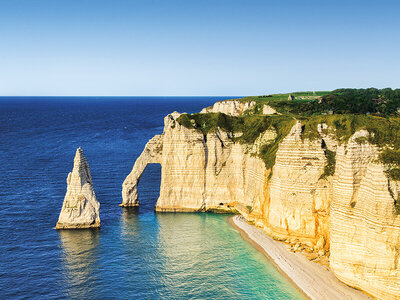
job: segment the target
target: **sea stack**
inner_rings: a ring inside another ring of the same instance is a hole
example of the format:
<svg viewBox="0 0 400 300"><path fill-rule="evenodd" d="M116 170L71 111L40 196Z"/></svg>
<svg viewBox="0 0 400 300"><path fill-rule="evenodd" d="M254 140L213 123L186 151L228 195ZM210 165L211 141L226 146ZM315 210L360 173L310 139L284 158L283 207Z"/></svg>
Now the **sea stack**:
<svg viewBox="0 0 400 300"><path fill-rule="evenodd" d="M93 186L91 175L87 161L83 154L83 150L79 147L76 152L73 170L68 174L67 181L67 190L57 224L56 225L56 229L73 229L96 228L100 228L100 222L99 211L100 205L96 198Z"/></svg>

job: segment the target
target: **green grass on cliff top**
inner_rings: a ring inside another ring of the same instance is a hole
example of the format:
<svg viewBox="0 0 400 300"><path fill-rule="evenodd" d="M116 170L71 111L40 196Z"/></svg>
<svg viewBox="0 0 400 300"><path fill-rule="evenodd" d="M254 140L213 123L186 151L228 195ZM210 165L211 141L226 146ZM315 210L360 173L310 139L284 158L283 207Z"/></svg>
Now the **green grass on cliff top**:
<svg viewBox="0 0 400 300"><path fill-rule="evenodd" d="M292 93L298 100L287 100L289 94L280 94L268 96L246 97L239 100L244 101L254 100L257 104L253 109L246 111L243 115L234 117L220 113L194 114L183 114L178 118L178 122L185 127L195 129L205 134L212 132L219 129L232 133L232 141L247 144L252 144L260 134L268 129L274 129L277 133L276 139L272 142L261 146L258 156L262 158L267 168L272 168L275 162L275 158L279 144L288 133L298 119L302 124L302 138L315 139L321 138L318 132L318 124L327 124L329 132L341 143L346 142L357 130L366 129L371 134L366 138L360 138L357 142L363 143L367 141L378 146L382 149L379 160L388 166L388 176L393 179L400 180L400 119L397 113L397 102L400 107L400 90L390 90L365 89L361 90L345 89L342 96L341 92L306 92ZM262 107L265 103L276 109L281 115L262 115ZM350 111L370 110L374 113L346 113ZM363 103L369 104L359 109L359 103L353 99L352 95ZM337 114L327 114L327 106L331 110L337 110ZM370 100L375 98L385 100L378 103ZM328 169L326 175L333 175ZM334 159L330 156L330 160L333 164ZM238 136L239 132L244 134Z"/></svg>
<svg viewBox="0 0 400 300"><path fill-rule="evenodd" d="M244 102L251 100L260 103L265 104L263 103L276 102L287 101L289 96L290 95L294 96L298 101L308 101L313 100L331 93L330 91L317 91L315 92L295 92L291 93L273 94L269 95L251 96L246 97L239 99Z"/></svg>
<svg viewBox="0 0 400 300"><path fill-rule="evenodd" d="M262 113L262 108L265 103L270 106L280 113L296 117L301 116L309 116L323 114L328 112L332 112L336 114L378 114L386 116L391 116L398 115L400 107L400 89L394 89L387 88L383 89L369 88L367 89L338 89L333 91L305 92L298 92L283 94L279 94L245 97L238 100L243 101L256 101L256 106L247 113L251 114L258 114ZM293 96L296 99L292 100L288 99L289 95Z"/></svg>

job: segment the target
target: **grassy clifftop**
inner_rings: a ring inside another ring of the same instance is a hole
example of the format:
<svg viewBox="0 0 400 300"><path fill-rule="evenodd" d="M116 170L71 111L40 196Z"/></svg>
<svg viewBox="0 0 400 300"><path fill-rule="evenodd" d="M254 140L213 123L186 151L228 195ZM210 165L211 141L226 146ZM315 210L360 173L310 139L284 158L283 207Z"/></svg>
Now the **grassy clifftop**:
<svg viewBox="0 0 400 300"><path fill-rule="evenodd" d="M320 137L318 130L318 124L324 124L328 125L326 130L334 136L340 144L346 142L356 131L364 129L370 133L369 137L359 140L360 143L369 142L376 145L382 149L380 160L388 166L388 176L393 179L400 180L400 120L397 110L400 105L400 90L383 89L385 90L369 89L356 90L352 89L342 89L331 92L309 92L252 97L246 97L239 100L246 101L252 100L256 102L256 106L239 116L229 116L222 113L192 114L183 114L178 118L178 122L185 127L198 130L205 134L213 132L218 128L231 133L234 141L239 143L252 144L260 134L269 129L275 130L277 136L275 140L264 145L260 148L258 156L263 159L267 168L272 168L275 162L275 157L279 144L288 133L298 119L302 124L302 138L315 139ZM262 108L264 103L276 109L279 113L275 115L262 115ZM324 176L332 175L332 170L328 169L324 171ZM334 154L329 152L329 161L334 162ZM289 95L293 96L295 100L288 100Z"/></svg>
<svg viewBox="0 0 400 300"><path fill-rule="evenodd" d="M400 107L400 89L393 90L389 88L385 89L380 89L370 88L368 89L338 89L333 91L305 92L299 92L284 94L278 94L246 97L239 100L244 101L256 101L256 106L252 109L254 110L247 112L251 114L258 114L262 112L263 105L266 104L276 109L279 113L297 116L308 116L322 114L326 113L330 111L336 114L365 114L369 113L373 114L394 115L398 114L398 110Z"/></svg>

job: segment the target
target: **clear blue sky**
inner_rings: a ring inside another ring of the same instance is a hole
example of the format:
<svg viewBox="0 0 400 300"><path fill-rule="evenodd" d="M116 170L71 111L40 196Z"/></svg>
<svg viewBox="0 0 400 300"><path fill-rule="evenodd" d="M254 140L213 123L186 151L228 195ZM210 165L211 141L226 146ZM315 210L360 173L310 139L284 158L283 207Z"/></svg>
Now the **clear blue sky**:
<svg viewBox="0 0 400 300"><path fill-rule="evenodd" d="M131 1L109 0L0 0L0 95L251 95L298 90L327 90L343 87L400 87L400 5L394 1L323 1L250 1L206 1L184 0L180 1L156 0Z"/></svg>

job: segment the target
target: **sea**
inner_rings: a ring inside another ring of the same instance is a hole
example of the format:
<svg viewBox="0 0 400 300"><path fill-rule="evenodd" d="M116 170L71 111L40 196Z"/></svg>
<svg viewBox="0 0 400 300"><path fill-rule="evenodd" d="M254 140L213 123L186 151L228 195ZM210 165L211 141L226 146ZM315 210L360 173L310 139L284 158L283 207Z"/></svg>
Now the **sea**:
<svg viewBox="0 0 400 300"><path fill-rule="evenodd" d="M240 235L229 223L229 215L206 213L155 213L153 209L160 193L161 165L149 165L142 176L138 189L140 205L138 210L120 208L122 184L149 138L163 132L163 117L174 111L193 113L217 101L233 97L0 97L0 299L302 299L302 295L269 261ZM80 145L83 149L91 170L95 192L100 204L101 230L54 230L66 190L66 179L73 166L75 151Z"/></svg>

